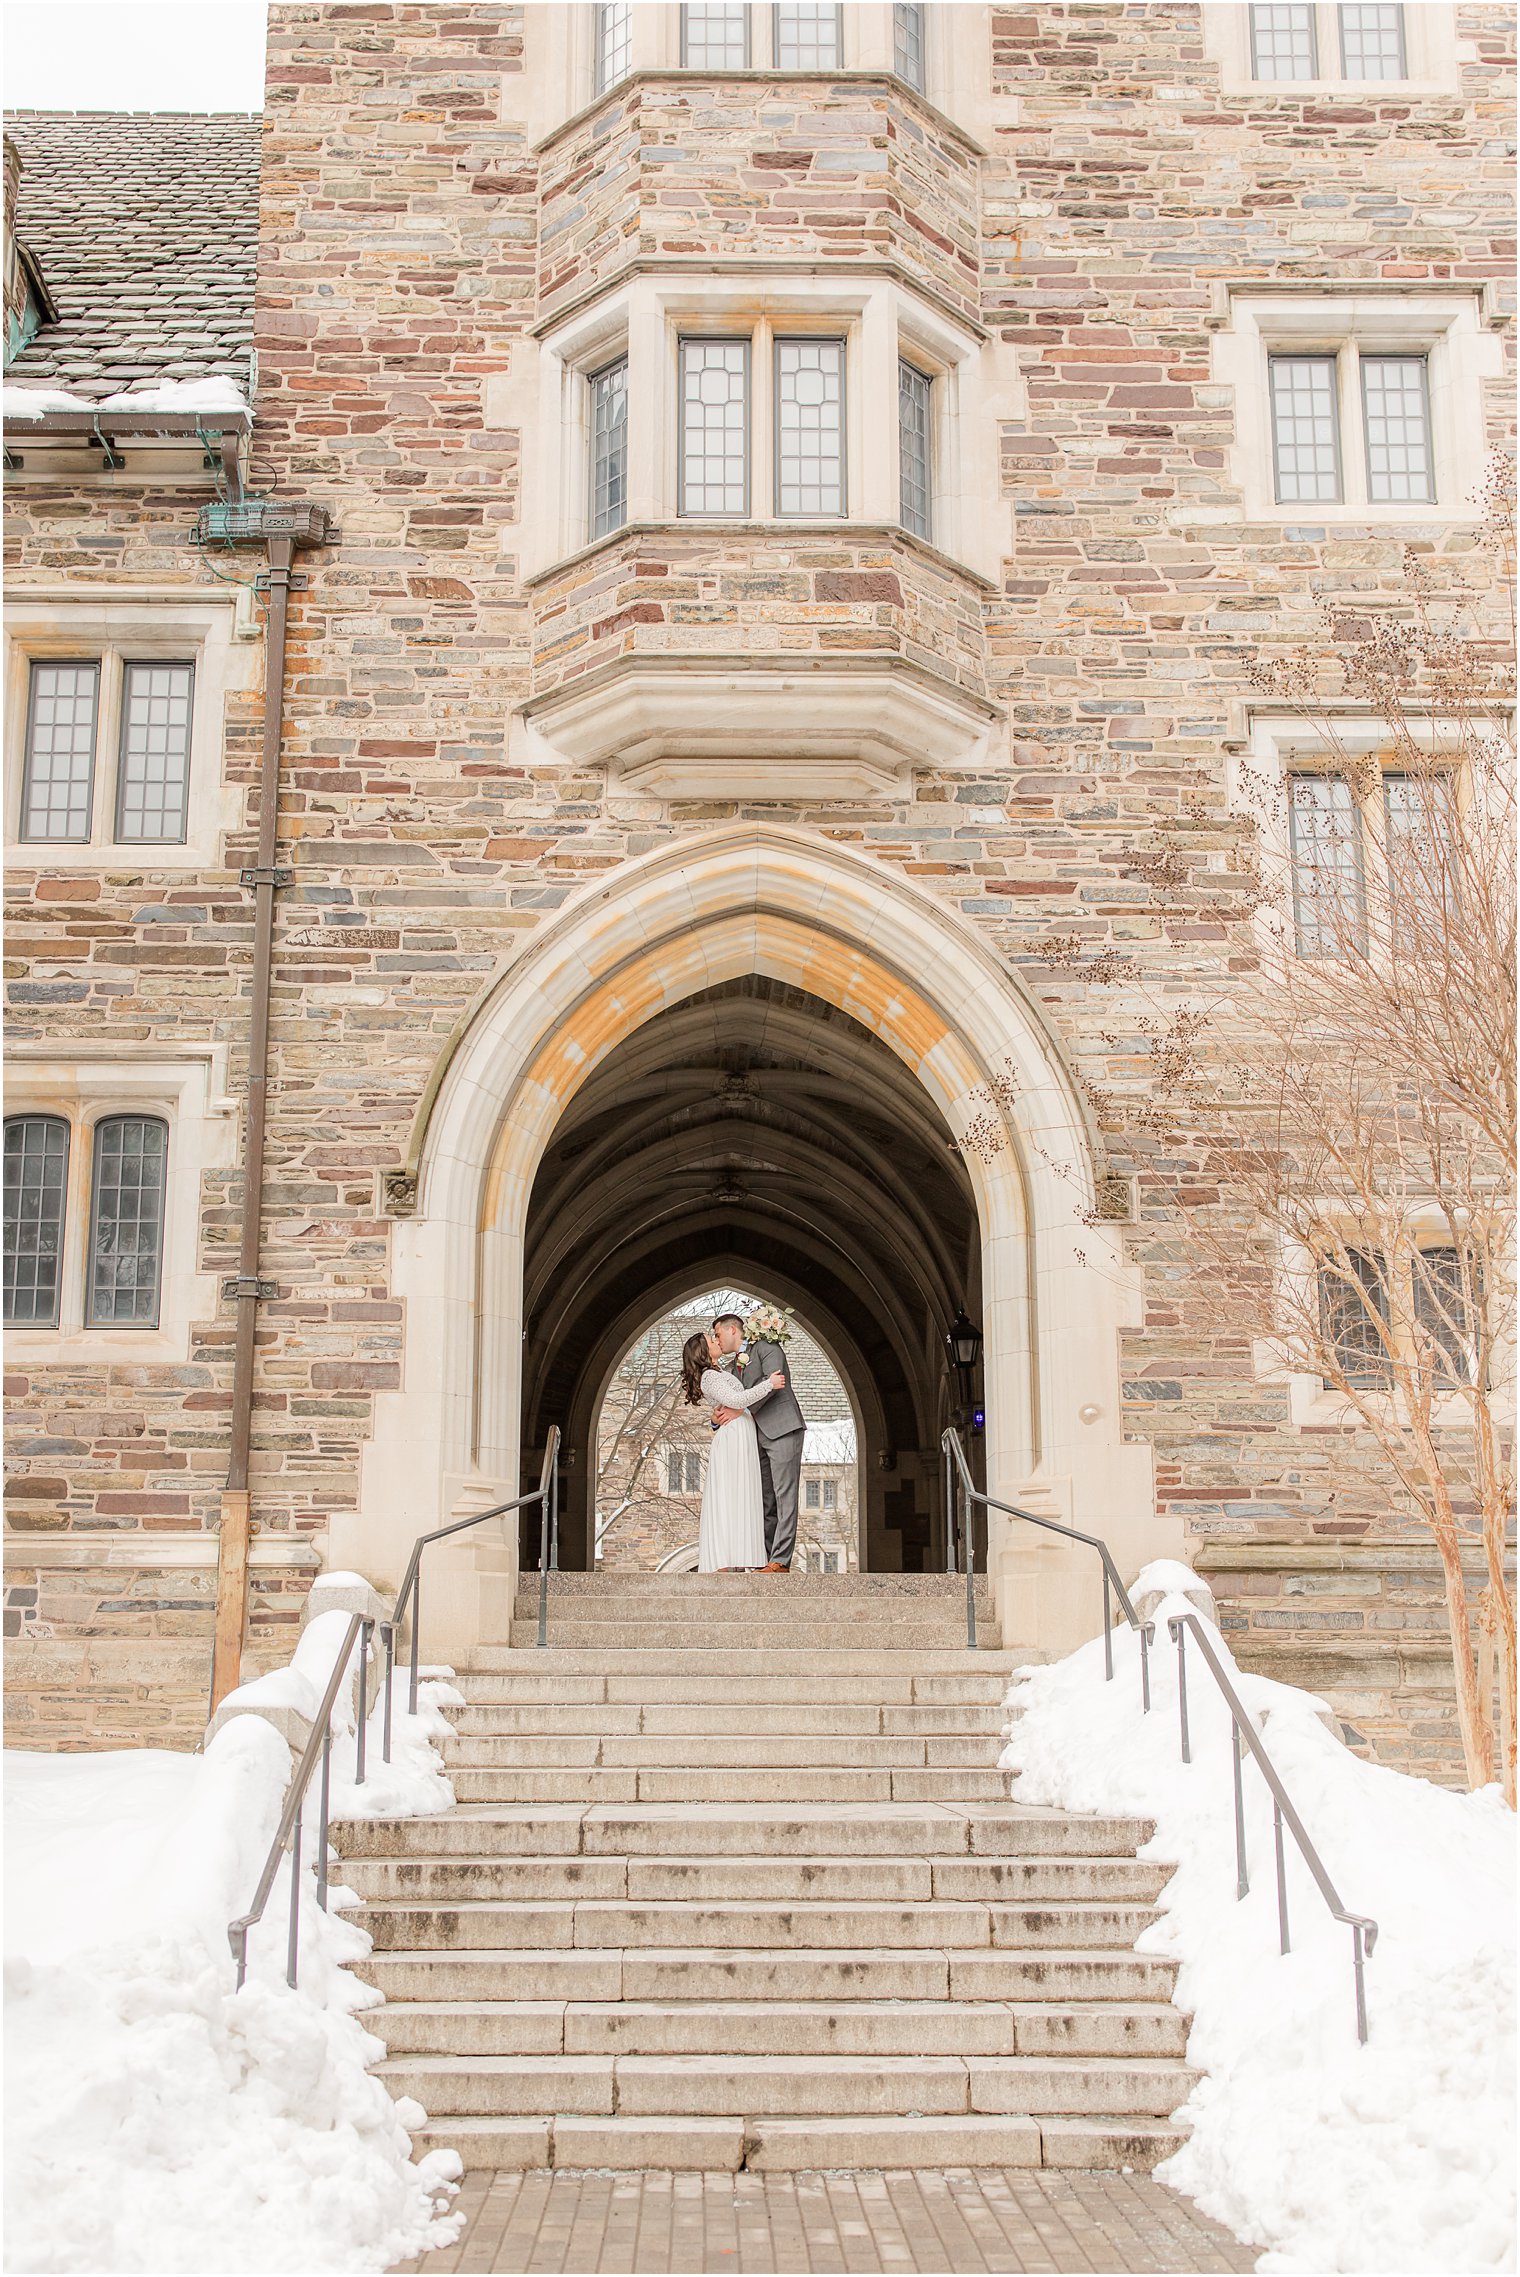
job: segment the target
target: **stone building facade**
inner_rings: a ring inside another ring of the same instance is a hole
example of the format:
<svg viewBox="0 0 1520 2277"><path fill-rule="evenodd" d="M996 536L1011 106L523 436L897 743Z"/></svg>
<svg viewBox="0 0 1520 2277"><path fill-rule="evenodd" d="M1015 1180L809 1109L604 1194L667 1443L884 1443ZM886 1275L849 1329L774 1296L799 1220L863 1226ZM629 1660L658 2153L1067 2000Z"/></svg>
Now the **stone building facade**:
<svg viewBox="0 0 1520 2277"><path fill-rule="evenodd" d="M1509 437L1513 13L1495 6L1259 9L1212 3L713 9L275 3L256 186L250 122L18 120L18 239L54 306L7 374L66 403L8 419L12 690L6 724L11 1100L33 1216L58 1200L53 1301L11 1331L7 1572L14 1732L27 1745L199 1734L218 1566L238 1519L225 1496L236 1311L256 1307L248 1655L277 1653L321 1561L394 1585L416 1532L517 1489L559 1427L567 1561L587 1558L596 1393L640 1322L718 1274L808 1305L859 1410L861 1564L884 1571L945 1562L939 1432L957 1410L943 1333L962 1304L984 1331L985 1472L994 1493L1106 1535L1126 1573L1158 1553L1199 1564L1245 1661L1326 1691L1359 1745L1444 1775L1456 1763L1436 1560L1365 1447L1311 1385L1270 1381L1191 1313L1181 1167L1086 1104L1140 1080L1126 1038L1156 996L1229 972L1230 939L1135 871L1136 845L1179 819L1225 871L1246 768L1294 762L1252 668L1315 643L1326 594L1397 605L1410 545L1438 580L1481 573L1471 546L1486 451ZM258 551L193 541L201 507L245 494L326 509L329 541L297 555L284 683L259 1290L233 1296L242 1183L268 600ZM129 666L194 664L186 802L174 842L122 838ZM86 664L100 752L87 838L29 830L41 667ZM998 1521L984 1544L1009 1639L1054 1646L1090 1632L1098 1601L1087 1569ZM162 1266L152 1318L106 1317L98 1293L123 1236L118 1132L138 1130L134 1241L162 1196ZM450 1551L448 1650L498 1631L520 1545L497 1539ZM247 395L252 433L233 411L79 412L175 380L220 379ZM1368 473L1402 390L1404 494ZM1114 948L1142 974L1129 1002L1083 969Z"/></svg>

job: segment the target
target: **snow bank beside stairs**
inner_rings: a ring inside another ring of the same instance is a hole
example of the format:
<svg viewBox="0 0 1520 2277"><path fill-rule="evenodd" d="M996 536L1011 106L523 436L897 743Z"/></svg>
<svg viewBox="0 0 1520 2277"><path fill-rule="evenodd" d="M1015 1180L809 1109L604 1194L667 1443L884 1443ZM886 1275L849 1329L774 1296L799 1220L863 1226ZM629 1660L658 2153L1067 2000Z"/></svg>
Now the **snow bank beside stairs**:
<svg viewBox="0 0 1520 2277"><path fill-rule="evenodd" d="M1188 1652L1192 1765L1180 1761L1175 1653L1166 1618L1195 1609L1178 1591L1197 1580L1172 1563L1143 1572L1133 1590L1163 1589L1151 1659L1153 1713L1141 1716L1138 1641L1126 1629L1115 1633L1116 1679L1105 1684L1101 1637L1056 1665L1020 1671L1007 1703L1015 1719L1003 1758L1016 1801L1154 1817L1156 1833L1141 1855L1177 1864L1142 1948L1180 1958L1176 2001L1192 2014L1188 2059L1204 2074L1184 2111L1192 2135L1159 2173L1247 2242L1266 2247L1262 2271L1481 2273L1515 2268L1515 1822L1495 1788L1465 1795L1361 1761L1325 1726L1323 1703L1297 1689L1238 1672L1217 1628L1210 1636L1347 1908L1377 1920L1379 1942L1367 1967L1368 2045L1355 2037L1350 1930L1335 1922L1287 1836L1291 1953L1279 1957L1271 1800L1254 1764L1245 1767L1251 1894L1237 1902L1229 1714L1199 1652Z"/></svg>
<svg viewBox="0 0 1520 2277"><path fill-rule="evenodd" d="M226 1925L249 1906L281 1809L290 1760L287 1742L259 1716L230 1721L199 1757L145 1749L98 1755L7 1754L8 2267L27 2272L377 2271L456 2235L458 2220L446 2211L460 2164L449 2151L412 2161L408 2129L423 2123L418 2106L395 2102L367 2067L385 2052L359 2015L377 1999L341 1965L369 1950L365 1932L318 1909L307 1841L298 1991L284 1985L288 1863L250 1942L248 1983L236 1994ZM454 1800L430 1740L442 1726L437 1703L458 1695L428 1684L416 1719L398 1716L392 1765L382 1764L378 1721L368 1733L375 1778L352 1788L353 1707L335 1715L333 1815L439 1810ZM300 1688L332 1666L326 1634L347 1624L329 1613L304 1633L301 1665L268 1680Z"/></svg>

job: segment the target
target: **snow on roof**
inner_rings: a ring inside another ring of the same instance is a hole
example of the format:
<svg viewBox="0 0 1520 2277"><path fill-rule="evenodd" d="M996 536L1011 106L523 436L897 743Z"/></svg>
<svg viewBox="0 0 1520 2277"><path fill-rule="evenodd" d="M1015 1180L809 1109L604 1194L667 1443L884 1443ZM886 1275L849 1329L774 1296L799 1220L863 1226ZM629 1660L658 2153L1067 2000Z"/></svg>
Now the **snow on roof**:
<svg viewBox="0 0 1520 2277"><path fill-rule="evenodd" d="M803 1459L805 1464L853 1464L857 1458L855 1422L850 1416L806 1425Z"/></svg>
<svg viewBox="0 0 1520 2277"><path fill-rule="evenodd" d="M237 385L224 375L193 381L169 380L141 390L119 391L100 399L63 390L7 384L3 390L3 417L8 420L37 419L50 412L94 413L111 410L138 413L248 411L247 400Z"/></svg>

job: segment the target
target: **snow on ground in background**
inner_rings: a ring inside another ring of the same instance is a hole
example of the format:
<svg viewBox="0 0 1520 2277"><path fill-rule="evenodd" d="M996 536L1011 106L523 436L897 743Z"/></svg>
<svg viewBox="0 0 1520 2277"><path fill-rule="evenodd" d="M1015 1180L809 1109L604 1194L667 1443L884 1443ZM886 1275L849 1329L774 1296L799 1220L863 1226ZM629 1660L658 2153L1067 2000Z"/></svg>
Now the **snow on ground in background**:
<svg viewBox="0 0 1520 2277"><path fill-rule="evenodd" d="M1178 1865L1139 1949L1180 1957L1176 2003L1192 2014L1188 2060L1204 2074L1184 2110L1192 2135L1159 2173L1250 2244L1269 2246L1260 2270L1309 2272L1482 2272L1514 2269L1515 2034L1515 1822L1494 1787L1466 1796L1360 1760L1322 1722L1323 1703L1295 1688L1238 1672L1217 1628L1208 1632L1346 1908L1378 1922L1378 1943L1366 1971L1370 2042L1356 2041L1350 1930L1335 1921L1286 1834L1291 1953L1279 1956L1271 1800L1254 1763L1244 1765L1251 1894L1237 1903L1229 1714L1200 1652L1189 1646L1187 1691L1193 1763L1181 1764L1175 1652L1165 1621L1192 1608L1177 1592L1185 1571L1170 1562L1142 1573L1132 1590L1171 1589L1155 1613L1151 1715L1141 1716L1138 1640L1126 1629L1115 1632L1115 1681L1105 1683L1101 1637L1058 1664L1021 1671L1007 1704L1017 1714L1003 1758L1016 1801L1154 1817L1157 1831L1140 1855Z"/></svg>
<svg viewBox="0 0 1520 2277"><path fill-rule="evenodd" d="M230 1721L199 1757L142 1749L95 1756L7 1753L8 2267L28 2271L376 2271L457 2234L458 2219L442 2213L460 2162L447 2151L411 2163L408 2133L424 2121L416 2103L394 2101L366 2067L385 2053L355 2013L379 2000L341 1966L370 1949L365 1932L318 1909L307 1840L297 1993L283 1983L290 1875L285 1861L250 1945L248 1984L236 1995L226 1925L249 1907L279 1817L290 1760L287 1744L262 1717ZM449 1791L430 1747L446 1685L426 1685L417 1719L396 1718L391 1770L352 1796L335 1777L334 1810L432 1810ZM353 1754L352 1709L334 1744L335 1774ZM368 1740L381 1773L378 1721ZM335 1882L331 1903L355 1903Z"/></svg>

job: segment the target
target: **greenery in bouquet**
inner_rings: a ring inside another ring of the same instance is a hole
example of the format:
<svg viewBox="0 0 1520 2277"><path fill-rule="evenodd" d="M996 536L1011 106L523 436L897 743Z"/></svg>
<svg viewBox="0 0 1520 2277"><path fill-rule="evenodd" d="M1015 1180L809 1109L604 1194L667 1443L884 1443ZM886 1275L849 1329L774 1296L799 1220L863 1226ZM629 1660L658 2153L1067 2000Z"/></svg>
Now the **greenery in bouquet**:
<svg viewBox="0 0 1520 2277"><path fill-rule="evenodd" d="M775 1307L761 1307L747 1317L744 1326L746 1343L751 1346L763 1341L781 1346L786 1344L792 1333L793 1322L787 1312Z"/></svg>

